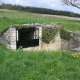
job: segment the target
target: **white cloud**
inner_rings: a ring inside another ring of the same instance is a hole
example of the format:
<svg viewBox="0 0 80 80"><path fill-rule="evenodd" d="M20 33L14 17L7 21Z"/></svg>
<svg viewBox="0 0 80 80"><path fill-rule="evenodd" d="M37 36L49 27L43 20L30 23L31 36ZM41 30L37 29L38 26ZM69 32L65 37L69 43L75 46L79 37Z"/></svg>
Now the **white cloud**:
<svg viewBox="0 0 80 80"><path fill-rule="evenodd" d="M48 8L57 10L61 10L70 11L78 13L80 13L80 10L74 7L68 6L64 6L61 4L61 0L0 0L0 3L4 3L2 2L6 3L15 4L19 4L25 6L32 6L37 7Z"/></svg>

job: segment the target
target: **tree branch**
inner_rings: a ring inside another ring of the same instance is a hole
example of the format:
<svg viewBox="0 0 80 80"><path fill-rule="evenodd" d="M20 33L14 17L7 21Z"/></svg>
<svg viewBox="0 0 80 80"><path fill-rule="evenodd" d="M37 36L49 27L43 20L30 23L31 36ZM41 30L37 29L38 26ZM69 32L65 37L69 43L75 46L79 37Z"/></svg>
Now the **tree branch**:
<svg viewBox="0 0 80 80"><path fill-rule="evenodd" d="M68 5L69 6L70 5L75 7L79 9L80 9L80 0L62 0L62 3Z"/></svg>

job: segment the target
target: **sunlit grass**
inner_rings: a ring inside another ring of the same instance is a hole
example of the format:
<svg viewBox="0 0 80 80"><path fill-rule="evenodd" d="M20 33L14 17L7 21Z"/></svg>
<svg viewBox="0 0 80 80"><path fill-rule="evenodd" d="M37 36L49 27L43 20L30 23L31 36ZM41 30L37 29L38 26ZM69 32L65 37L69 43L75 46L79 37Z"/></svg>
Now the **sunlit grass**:
<svg viewBox="0 0 80 80"><path fill-rule="evenodd" d="M34 52L30 51L24 51L20 49L16 51L12 51L1 48L0 49L0 80L15 80L13 79L18 80L79 80L80 78L80 74L79 76L80 70L80 55L76 53L72 52L64 51L39 51L35 52L34 50Z"/></svg>
<svg viewBox="0 0 80 80"><path fill-rule="evenodd" d="M1 32L6 28L10 26L8 25L20 24L33 23L42 23L40 24L44 23L48 24L53 23L57 23L62 26L69 30L75 31L77 31L75 30L80 31L80 20L72 20L60 18L53 17L43 16L33 13L18 11L3 11L5 12L0 12L0 32Z"/></svg>

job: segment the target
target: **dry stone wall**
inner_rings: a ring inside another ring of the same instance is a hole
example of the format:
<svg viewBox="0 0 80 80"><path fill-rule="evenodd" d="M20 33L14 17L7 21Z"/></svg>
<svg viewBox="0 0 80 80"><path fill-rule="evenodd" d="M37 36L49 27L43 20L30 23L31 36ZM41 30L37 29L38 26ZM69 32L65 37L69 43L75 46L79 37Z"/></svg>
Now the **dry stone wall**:
<svg viewBox="0 0 80 80"><path fill-rule="evenodd" d="M72 36L73 35L71 39L69 40L65 40L61 39L61 47L63 50L67 50L79 52L80 50L80 33L77 33L71 32Z"/></svg>
<svg viewBox="0 0 80 80"><path fill-rule="evenodd" d="M0 38L0 42L1 42L9 49L16 49L16 39L15 41L16 37L16 28L12 27L7 28L4 32L1 33Z"/></svg>
<svg viewBox="0 0 80 80"><path fill-rule="evenodd" d="M0 37L1 35L0 39L0 43L1 41L8 49L10 46L9 47L10 43L10 29L9 28L7 29L2 33L1 33Z"/></svg>

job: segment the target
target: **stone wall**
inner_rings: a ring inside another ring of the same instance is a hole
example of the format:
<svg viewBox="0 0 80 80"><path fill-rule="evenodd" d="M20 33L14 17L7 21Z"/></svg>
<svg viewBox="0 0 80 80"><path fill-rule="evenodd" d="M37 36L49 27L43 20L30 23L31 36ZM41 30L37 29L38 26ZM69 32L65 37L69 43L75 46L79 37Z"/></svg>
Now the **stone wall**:
<svg viewBox="0 0 80 80"><path fill-rule="evenodd" d="M0 35L0 42L1 42L9 49L16 50L17 48L17 44L19 33L17 28L12 26L10 26L10 27L4 30ZM35 35L33 34L36 33L36 39L39 38L39 46L33 47L29 47L25 49L25 48L23 49L28 50L36 50L36 49L40 50L41 49L42 37L42 27L40 27L36 25L30 24L25 24L27 25L23 25L23 28L27 27L26 28L30 27L34 27L32 28L36 27L36 31L35 29L34 33L31 34ZM37 30L37 29L39 29L39 35ZM33 36L33 37L34 37L35 36Z"/></svg>
<svg viewBox="0 0 80 80"><path fill-rule="evenodd" d="M73 35L71 39L69 40L65 40L61 39L61 46L62 50L77 51L80 51L80 33L76 33L72 32Z"/></svg>
<svg viewBox="0 0 80 80"><path fill-rule="evenodd" d="M10 46L10 29L8 27L5 31L0 34L0 42L2 42L8 49Z"/></svg>
<svg viewBox="0 0 80 80"><path fill-rule="evenodd" d="M42 43L42 50L52 50L50 51L55 50L61 50L61 41L60 34L59 30L57 34L56 34L54 42L52 41L48 44L47 44L43 42Z"/></svg>
<svg viewBox="0 0 80 80"><path fill-rule="evenodd" d="M42 42L42 30L44 27L59 28L55 25L51 24L52 25L46 24L39 24L35 23L37 24L25 24L24 23L23 28L27 27L25 28L32 27L37 27L39 30L39 46L33 47L24 48L24 50L65 50L76 51L80 51L80 33L76 33L69 31L70 34L71 32L72 38L71 36L70 40L67 40L61 39L60 32L59 30L58 33L55 37L55 41L53 42L54 41L49 41L51 42L47 44L47 43ZM12 27L10 27L3 31L0 35L0 42L2 42L8 49L12 49L16 50L17 48L18 34L19 36L18 31L15 27L10 26ZM67 29L66 31L68 32ZM37 34L37 31L36 32Z"/></svg>
<svg viewBox="0 0 80 80"><path fill-rule="evenodd" d="M1 33L0 38L0 42L1 42L9 49L16 49L16 39L15 41L16 37L16 29L12 27L7 28L6 30L3 30L5 31Z"/></svg>
<svg viewBox="0 0 80 80"><path fill-rule="evenodd" d="M14 49L15 51L16 47L16 40L17 36L16 35L17 33L16 28L12 27L10 29L10 49Z"/></svg>

